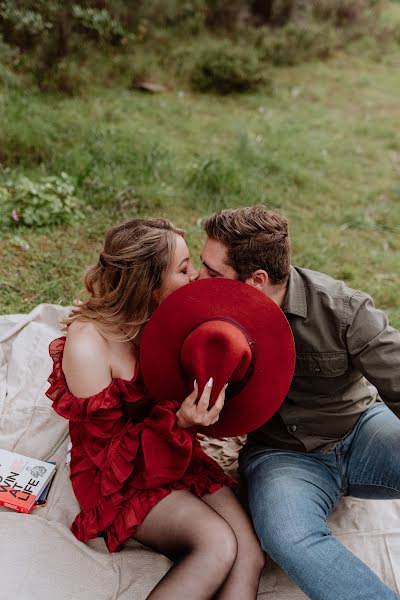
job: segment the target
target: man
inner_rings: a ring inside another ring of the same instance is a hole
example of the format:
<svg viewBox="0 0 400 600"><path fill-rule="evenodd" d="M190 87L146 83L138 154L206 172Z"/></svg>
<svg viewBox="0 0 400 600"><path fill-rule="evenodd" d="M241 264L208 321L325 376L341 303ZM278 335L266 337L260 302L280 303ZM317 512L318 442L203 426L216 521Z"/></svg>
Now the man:
<svg viewBox="0 0 400 600"><path fill-rule="evenodd" d="M247 482L249 507L255 528L263 547L312 600L393 600L398 597L363 563L332 536L326 524L327 516L342 495L379 499L400 498L400 333L390 326L384 313L376 309L369 296L321 273L291 266L291 250L286 218L261 206L220 211L206 220L205 229L208 237L202 252L200 277L224 277L241 280L271 297L284 310L292 329L296 347L296 370L290 390L278 413L260 428L249 435L240 459L240 469Z"/></svg>

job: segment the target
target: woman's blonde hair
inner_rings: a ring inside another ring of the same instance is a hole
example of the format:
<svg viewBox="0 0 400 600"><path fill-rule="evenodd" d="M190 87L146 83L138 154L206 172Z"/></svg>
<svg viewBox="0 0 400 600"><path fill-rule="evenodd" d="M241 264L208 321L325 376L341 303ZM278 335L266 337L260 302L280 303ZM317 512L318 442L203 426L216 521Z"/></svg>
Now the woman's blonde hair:
<svg viewBox="0 0 400 600"><path fill-rule="evenodd" d="M77 301L71 315L62 322L67 325L76 320L96 321L96 325L102 334L109 339L122 340L133 339L158 305L153 293L162 287L164 274L170 267L173 258L176 240L175 235L184 235L184 231L174 226L169 220L151 218L131 220L112 227L107 233L104 244L97 263L89 267L84 274L84 284L85 288L82 293L87 297L81 301Z"/></svg>

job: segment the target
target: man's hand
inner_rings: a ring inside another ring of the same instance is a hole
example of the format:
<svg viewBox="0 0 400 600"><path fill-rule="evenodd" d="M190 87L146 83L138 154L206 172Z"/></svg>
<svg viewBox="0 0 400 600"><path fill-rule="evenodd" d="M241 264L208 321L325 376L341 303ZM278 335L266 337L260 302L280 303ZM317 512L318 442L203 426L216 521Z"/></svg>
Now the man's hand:
<svg viewBox="0 0 400 600"><path fill-rule="evenodd" d="M194 390L183 402L179 410L176 412L178 425L183 428L187 428L195 425L208 426L218 422L220 412L223 407L225 399L225 392L227 383L222 389L215 403L212 408L208 410L213 381L212 377L208 382L205 386L202 394L198 402L196 402L198 395L198 385L196 381L194 383Z"/></svg>

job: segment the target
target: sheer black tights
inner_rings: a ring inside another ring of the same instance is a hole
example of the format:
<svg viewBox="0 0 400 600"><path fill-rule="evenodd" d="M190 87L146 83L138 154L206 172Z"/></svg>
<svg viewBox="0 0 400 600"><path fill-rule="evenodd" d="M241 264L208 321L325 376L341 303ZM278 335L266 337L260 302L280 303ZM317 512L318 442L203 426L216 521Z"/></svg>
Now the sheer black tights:
<svg viewBox="0 0 400 600"><path fill-rule="evenodd" d="M189 598L193 600L206 600L212 598L229 573L235 561L237 550L237 542L232 528L212 509L204 502L187 491L173 492L154 507L137 531L135 536L137 540L165 555L175 562L173 566L148 596L148 600L176 600L180 598Z"/></svg>
<svg viewBox="0 0 400 600"><path fill-rule="evenodd" d="M148 596L148 600L176 600L180 598L190 598L190 600L209 600L213 598L240 598L244 600L256 598L259 578L263 563L262 553L251 527L244 512L231 491L226 488L200 499L186 491L175 491L158 503L150 512L143 523L138 528L135 537L140 542L166 556L175 563ZM240 538L249 543L248 548L243 548L245 556L251 555L243 563L246 569L246 574L240 573L242 569L238 560L238 528L244 527L244 532L240 531ZM234 594L230 589L229 579L237 589L237 581L243 581L244 593L238 588ZM224 510L235 522L233 528L221 515ZM223 594L226 587L228 594Z"/></svg>

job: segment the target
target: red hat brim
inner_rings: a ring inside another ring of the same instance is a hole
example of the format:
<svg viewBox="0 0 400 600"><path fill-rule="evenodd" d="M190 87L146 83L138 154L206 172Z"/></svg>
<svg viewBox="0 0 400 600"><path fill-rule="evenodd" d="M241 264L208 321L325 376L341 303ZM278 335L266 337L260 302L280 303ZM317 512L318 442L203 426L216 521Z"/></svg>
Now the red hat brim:
<svg viewBox="0 0 400 600"><path fill-rule="evenodd" d="M140 361L143 380L151 396L156 400L174 399L182 402L188 394L180 362L180 353L183 342L190 331L203 321L217 317L229 318L244 328L255 343L254 369L250 378L238 394L226 400L217 423L200 429L207 435L215 437L227 437L245 434L261 426L275 414L285 398L293 377L295 361L295 349L292 331L283 312L273 300L251 286L235 280L216 278L196 281L174 291L156 309L144 329L141 342Z"/></svg>

